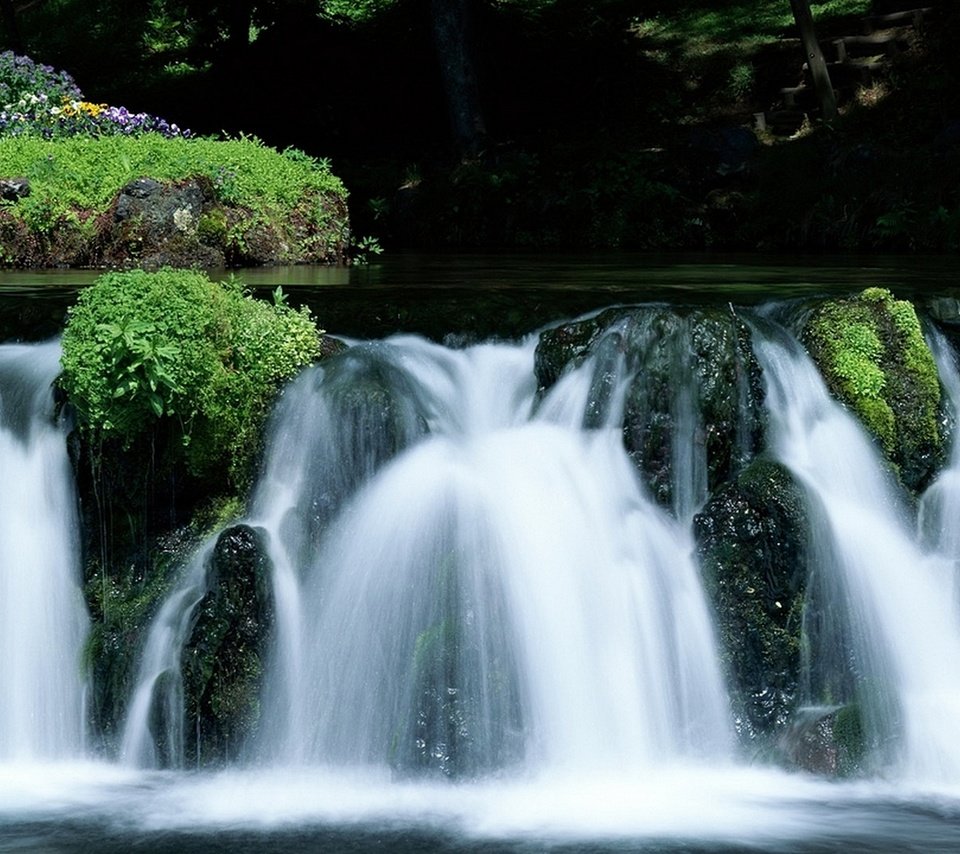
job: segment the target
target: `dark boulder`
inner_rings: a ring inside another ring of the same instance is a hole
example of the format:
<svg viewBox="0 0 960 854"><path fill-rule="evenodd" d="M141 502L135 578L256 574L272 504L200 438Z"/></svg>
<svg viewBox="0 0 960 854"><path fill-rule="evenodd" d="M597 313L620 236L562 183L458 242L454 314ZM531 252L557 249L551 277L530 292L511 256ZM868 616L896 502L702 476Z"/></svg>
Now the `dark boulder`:
<svg viewBox="0 0 960 854"><path fill-rule="evenodd" d="M592 381L584 422L587 427L600 426L608 421L617 388L626 379L622 421L624 445L659 503L685 510L675 492L679 455L693 455L701 500L736 473L761 446L764 432L763 391L760 368L752 352L749 330L734 312L715 309L695 309L684 312L658 307L612 309L588 319L563 325L542 333L535 355L535 371L542 396L565 374L592 359Z"/></svg>
<svg viewBox="0 0 960 854"><path fill-rule="evenodd" d="M102 219L95 261L110 266L139 266L154 268L166 266L189 267L220 267L226 262L223 247L206 239L205 225L217 208L213 186L206 179L191 179L173 184L165 184L150 178L139 178L126 185L118 195L111 215Z"/></svg>
<svg viewBox="0 0 960 854"><path fill-rule="evenodd" d="M738 730L745 741L768 738L785 726L797 702L801 676L801 642L810 535L810 526L804 493L785 467L758 458L735 479L720 488L694 520L697 554L716 616L722 657L728 676Z"/></svg>
<svg viewBox="0 0 960 854"><path fill-rule="evenodd" d="M218 538L208 565L208 591L197 606L196 621L182 654L181 662L185 702L185 754L189 764L220 764L237 757L248 738L254 734L260 721L260 697L268 643L274 620L269 578L270 564L265 552L261 532L246 525L237 525L223 531Z"/></svg>
<svg viewBox="0 0 960 854"><path fill-rule="evenodd" d="M30 195L31 187L29 180L23 176L14 178L0 179L0 200L7 202L16 202Z"/></svg>

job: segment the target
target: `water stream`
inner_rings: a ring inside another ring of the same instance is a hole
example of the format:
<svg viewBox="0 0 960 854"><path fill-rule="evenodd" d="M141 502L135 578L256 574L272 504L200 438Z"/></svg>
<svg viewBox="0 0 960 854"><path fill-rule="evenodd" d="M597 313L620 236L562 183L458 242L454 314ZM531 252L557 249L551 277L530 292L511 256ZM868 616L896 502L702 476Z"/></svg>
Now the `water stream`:
<svg viewBox="0 0 960 854"><path fill-rule="evenodd" d="M810 650L809 702L858 707L870 756L863 779L833 782L755 761L736 743L720 648L695 557L691 521L708 496L707 475L689 344L677 337L671 502L658 505L623 445L621 426L627 390L644 378L644 361L602 346L544 393L538 390L533 368L536 339L450 348L410 335L354 344L344 355L302 372L278 400L246 523L262 531L272 566L273 631L258 734L238 762L216 771L184 772L180 655L205 588L209 542L186 566L147 635L117 757L99 757L86 750L83 645L89 627L80 590L76 504L63 427L55 416L50 386L57 373L57 344L0 346L0 470L6 475L0 544L0 850L125 851L135 842L151 852L229 850L564 851L960 851L960 607L954 510L960 494L960 444L915 511L856 419L831 399L813 364L788 332L764 321L753 340L763 372L770 429L765 454L788 467L802 486L817 528L811 555L810 606L831 602ZM943 384L956 409L960 383L948 342L934 341ZM852 676L839 684L816 671L840 658Z"/></svg>
<svg viewBox="0 0 960 854"><path fill-rule="evenodd" d="M0 730L0 760L58 759L82 754L84 744L85 690L81 658L88 622L80 590L79 533L72 470L66 453L65 430L54 414L52 384L59 372L59 345L56 341L38 345L0 345L0 480L5 486L0 492Z"/></svg>

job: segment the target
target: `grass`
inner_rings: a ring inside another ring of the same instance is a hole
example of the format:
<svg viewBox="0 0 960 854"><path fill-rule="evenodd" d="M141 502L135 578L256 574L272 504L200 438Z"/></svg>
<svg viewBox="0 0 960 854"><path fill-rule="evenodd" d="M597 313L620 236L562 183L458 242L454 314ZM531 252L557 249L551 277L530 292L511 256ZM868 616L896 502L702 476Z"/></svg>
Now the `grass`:
<svg viewBox="0 0 960 854"><path fill-rule="evenodd" d="M636 32L655 41L682 44L685 52L690 53L741 46L748 46L792 35L794 20L788 3L783 0L734 0L726 3L681 3L671 11L670 15L636 20ZM869 14L870 0L829 0L823 3L812 3L814 21L820 26L827 26L839 20Z"/></svg>
<svg viewBox="0 0 960 854"><path fill-rule="evenodd" d="M27 137L7 138L0 147L0 177L28 177L31 185L31 196L10 206L13 214L44 209L53 220L72 211L103 212L121 188L136 178L147 177L162 181L176 181L191 177L207 177L221 202L266 213L292 208L306 197L322 194L347 195L341 181L330 173L329 164L291 149L281 153L250 137L229 140L199 139L168 139L154 133L140 136L77 137L55 140Z"/></svg>

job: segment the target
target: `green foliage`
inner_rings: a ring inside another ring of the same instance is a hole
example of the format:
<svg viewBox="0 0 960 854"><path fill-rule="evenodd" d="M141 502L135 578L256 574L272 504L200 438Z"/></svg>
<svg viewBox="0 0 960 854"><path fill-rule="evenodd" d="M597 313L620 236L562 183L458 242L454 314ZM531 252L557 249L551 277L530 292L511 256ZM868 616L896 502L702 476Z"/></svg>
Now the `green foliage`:
<svg viewBox="0 0 960 854"><path fill-rule="evenodd" d="M939 425L940 387L935 361L923 337L920 323L912 304L897 299L887 289L869 288L853 299L829 301L817 307L809 320L804 333L806 343L833 393L856 412L865 426L878 440L908 486L916 488L932 473L943 445Z"/></svg>
<svg viewBox="0 0 960 854"><path fill-rule="evenodd" d="M25 176L31 180L31 194L6 208L16 217L26 221L34 231L50 228L69 213L83 211L104 212L119 190L129 182L141 176L169 182L200 176L209 179L220 201L245 208L268 219L297 210L310 224L321 226L326 215L317 198L327 194L345 198L344 186L330 173L328 164L303 155L277 152L251 136L230 140L166 138L156 133L133 137L116 136L95 138L79 137L54 140L26 137L6 139L0 149L0 176ZM204 227L216 229L218 224L211 222Z"/></svg>
<svg viewBox="0 0 960 854"><path fill-rule="evenodd" d="M751 93L754 85L754 69L752 65L748 63L737 63L730 71L728 76L727 89L729 96L735 100L744 98Z"/></svg>
<svg viewBox="0 0 960 854"><path fill-rule="evenodd" d="M357 241L354 250L354 259L356 263L363 264L369 264L372 257L378 256L382 254L383 250L378 241L375 237L368 236L364 236Z"/></svg>
<svg viewBox="0 0 960 854"><path fill-rule="evenodd" d="M795 22L788 2L759 3L754 0L728 0L724 2L703 2L699 0L687 0L671 8L671 12L643 22L644 32L655 33L662 38L682 41L693 48L706 42L724 43L747 42L776 38L794 30ZM811 9L817 24L822 25L838 18L862 16L869 13L870 0L828 0L821 3L811 2Z"/></svg>
<svg viewBox="0 0 960 854"><path fill-rule="evenodd" d="M324 17L347 22L353 24L363 24L372 21L380 14L397 6L397 0L322 0L320 7L320 14Z"/></svg>
<svg viewBox="0 0 960 854"><path fill-rule="evenodd" d="M82 293L70 311L64 334L61 383L87 431L95 437L130 443L163 419L175 419L188 469L198 476L226 466L236 479L243 476L257 448L260 426L277 387L319 354L319 333L308 312L250 298L236 282L217 284L198 272L164 270L153 274L140 271L106 274Z"/></svg>

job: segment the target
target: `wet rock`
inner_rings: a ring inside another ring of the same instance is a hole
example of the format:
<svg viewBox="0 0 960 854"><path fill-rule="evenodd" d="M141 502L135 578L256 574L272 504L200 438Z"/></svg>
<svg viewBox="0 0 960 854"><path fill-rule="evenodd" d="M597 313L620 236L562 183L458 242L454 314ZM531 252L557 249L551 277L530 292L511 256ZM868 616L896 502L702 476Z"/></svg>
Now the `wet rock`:
<svg viewBox="0 0 960 854"><path fill-rule="evenodd" d="M758 458L735 479L718 490L694 520L697 554L716 617L722 657L731 687L731 698L740 735L747 741L771 736L787 723L797 700L801 674L801 638L810 536L810 524L802 491L784 466Z"/></svg>
<svg viewBox="0 0 960 854"><path fill-rule="evenodd" d="M273 605L269 590L270 565L264 548L260 531L245 525L237 525L223 531L218 538L208 567L208 591L197 607L196 622L181 656L185 703L185 737L187 762L199 765L221 764L238 756L244 744L255 732L260 720L260 698L268 640L273 624Z"/></svg>
<svg viewBox="0 0 960 854"><path fill-rule="evenodd" d="M751 349L749 330L734 313L716 309L697 309L680 312L656 306L609 310L586 320L565 324L542 334L535 355L535 370L542 396L565 374L593 358L593 378L584 421L586 427L602 426L610 416L622 379L628 378L623 401L622 425L625 448L644 477L656 500L681 512L703 499L740 469L762 445L765 420L761 371ZM695 480L694 496L677 496L677 479Z"/></svg>
<svg viewBox="0 0 960 854"><path fill-rule="evenodd" d="M857 775L864 770L865 750L864 730L860 707L854 704L837 707L817 708L802 710L780 739L779 747L785 760L791 765L822 776L843 778Z"/></svg>
<svg viewBox="0 0 960 854"><path fill-rule="evenodd" d="M940 386L936 365L924 338L915 310L909 302L895 299L889 291L870 287L854 298L821 302L811 312L802 332L803 340L833 394L854 412L896 468L902 482L908 489L918 492L928 484L942 463L944 451Z"/></svg>

